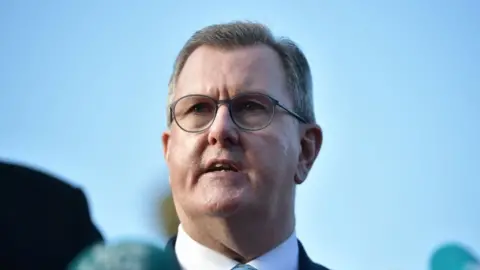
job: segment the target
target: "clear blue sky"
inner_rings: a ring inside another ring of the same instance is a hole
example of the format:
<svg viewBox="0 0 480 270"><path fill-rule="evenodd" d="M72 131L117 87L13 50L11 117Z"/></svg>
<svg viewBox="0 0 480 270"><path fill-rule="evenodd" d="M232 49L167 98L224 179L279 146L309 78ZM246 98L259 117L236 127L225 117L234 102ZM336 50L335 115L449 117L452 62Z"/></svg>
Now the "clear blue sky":
<svg viewBox="0 0 480 270"><path fill-rule="evenodd" d="M94 218L108 238L134 235L164 240L154 231L152 203L154 196L167 188L167 175L160 138L165 122L167 83L176 54L192 32L208 24L240 19L249 19L266 23L279 35L289 36L300 44L310 61L314 78L316 112L325 137L323 149L306 184L298 187L297 226L299 236L314 259L330 267L341 270L427 269L427 260L435 246L451 240L460 241L480 252L480 119L480 1L424 1L418 0L386 1L226 1L16 1L0 1L0 157L37 165L84 187L89 197Z"/></svg>

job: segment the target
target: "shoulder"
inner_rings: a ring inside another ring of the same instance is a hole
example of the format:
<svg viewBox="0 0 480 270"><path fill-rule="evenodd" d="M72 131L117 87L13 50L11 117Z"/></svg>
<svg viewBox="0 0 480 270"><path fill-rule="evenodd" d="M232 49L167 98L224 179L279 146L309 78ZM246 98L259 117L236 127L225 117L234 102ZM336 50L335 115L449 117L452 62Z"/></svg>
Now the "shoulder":
<svg viewBox="0 0 480 270"><path fill-rule="evenodd" d="M308 255L301 242L299 241L298 240L299 250L299 270L330 270L323 265L313 262Z"/></svg>
<svg viewBox="0 0 480 270"><path fill-rule="evenodd" d="M313 263L312 261L311 268L310 266L309 270L330 270L330 269L323 266L319 264Z"/></svg>

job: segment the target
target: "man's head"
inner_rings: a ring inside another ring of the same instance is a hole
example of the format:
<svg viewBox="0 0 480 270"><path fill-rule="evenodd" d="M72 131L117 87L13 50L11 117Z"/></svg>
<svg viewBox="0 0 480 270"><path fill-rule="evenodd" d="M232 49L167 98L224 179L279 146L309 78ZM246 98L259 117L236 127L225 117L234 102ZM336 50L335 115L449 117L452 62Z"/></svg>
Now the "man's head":
<svg viewBox="0 0 480 270"><path fill-rule="evenodd" d="M163 134L164 153L170 172L170 184L180 220L186 216L192 218L204 215L227 217L240 212L260 215L267 219L293 217L295 185L304 181L320 149L322 138L320 127L315 123L312 92L312 81L309 65L301 50L289 39L275 39L267 27L260 24L245 22L234 22L226 24L213 25L196 32L186 43L176 60L169 86L168 121L169 130Z"/></svg>

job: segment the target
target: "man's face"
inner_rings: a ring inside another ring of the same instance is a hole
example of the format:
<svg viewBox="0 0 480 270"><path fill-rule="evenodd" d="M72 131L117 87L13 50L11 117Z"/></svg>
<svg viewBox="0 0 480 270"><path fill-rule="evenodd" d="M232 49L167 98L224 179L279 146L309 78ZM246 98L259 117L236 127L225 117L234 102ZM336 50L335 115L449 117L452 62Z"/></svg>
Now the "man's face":
<svg viewBox="0 0 480 270"><path fill-rule="evenodd" d="M255 131L245 131L236 126L232 120L227 105L221 105L211 126L204 131L197 133L185 132L173 121L170 130L164 133L163 138L165 156L170 172L170 183L177 207L189 215L199 215L228 216L238 211L246 210L250 213L258 213L264 215L272 215L293 209L294 189L295 184L304 180L306 162L301 159L305 156L302 144L304 134L297 120L278 107L270 125L263 129ZM204 46L195 50L188 59L177 82L174 96L174 100L193 94L205 95L218 100L228 100L239 94L250 92L266 94L276 99L288 108L292 108L291 95L286 89L285 75L279 56L267 46L260 45L230 50L225 50ZM215 160L232 164L237 168L233 171L220 171L206 172Z"/></svg>

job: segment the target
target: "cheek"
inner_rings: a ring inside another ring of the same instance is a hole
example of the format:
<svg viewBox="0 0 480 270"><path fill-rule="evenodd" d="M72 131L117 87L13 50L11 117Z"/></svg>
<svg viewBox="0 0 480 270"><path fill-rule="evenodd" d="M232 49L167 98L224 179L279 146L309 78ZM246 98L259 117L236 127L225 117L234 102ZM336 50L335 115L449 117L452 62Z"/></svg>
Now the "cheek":
<svg viewBox="0 0 480 270"><path fill-rule="evenodd" d="M278 128L264 133L264 140L267 144L266 148L270 149L276 156L280 160L290 160L297 157L298 151L298 146L296 134L293 127L288 126L290 127L286 128Z"/></svg>
<svg viewBox="0 0 480 270"><path fill-rule="evenodd" d="M183 167L188 167L193 164L195 163L193 151L192 151L191 147L188 147L188 143L178 141L173 144L172 145L171 151L169 154L169 162L176 170L177 171Z"/></svg>
<svg viewBox="0 0 480 270"><path fill-rule="evenodd" d="M279 152L283 155L282 158L286 157L291 155L294 148L292 144L294 135L292 131L289 132L287 129L280 129L282 130L276 132L274 138L271 138L272 141L275 141L278 146L279 150Z"/></svg>
<svg viewBox="0 0 480 270"><path fill-rule="evenodd" d="M275 175L275 179L282 174L293 174L296 167L296 162L298 159L298 150L294 140L295 139L294 134L290 133L284 129L276 131L267 131L267 130L253 134L246 140L247 142L245 146L246 154L246 158L250 166L260 173L259 177L266 177L271 178Z"/></svg>
<svg viewBox="0 0 480 270"><path fill-rule="evenodd" d="M172 140L170 144L169 154L168 152L167 160L170 170L170 180L171 184L176 185L183 185L187 183L194 169L198 168L200 160L199 145L198 140L192 137L182 137L178 136L172 136Z"/></svg>

